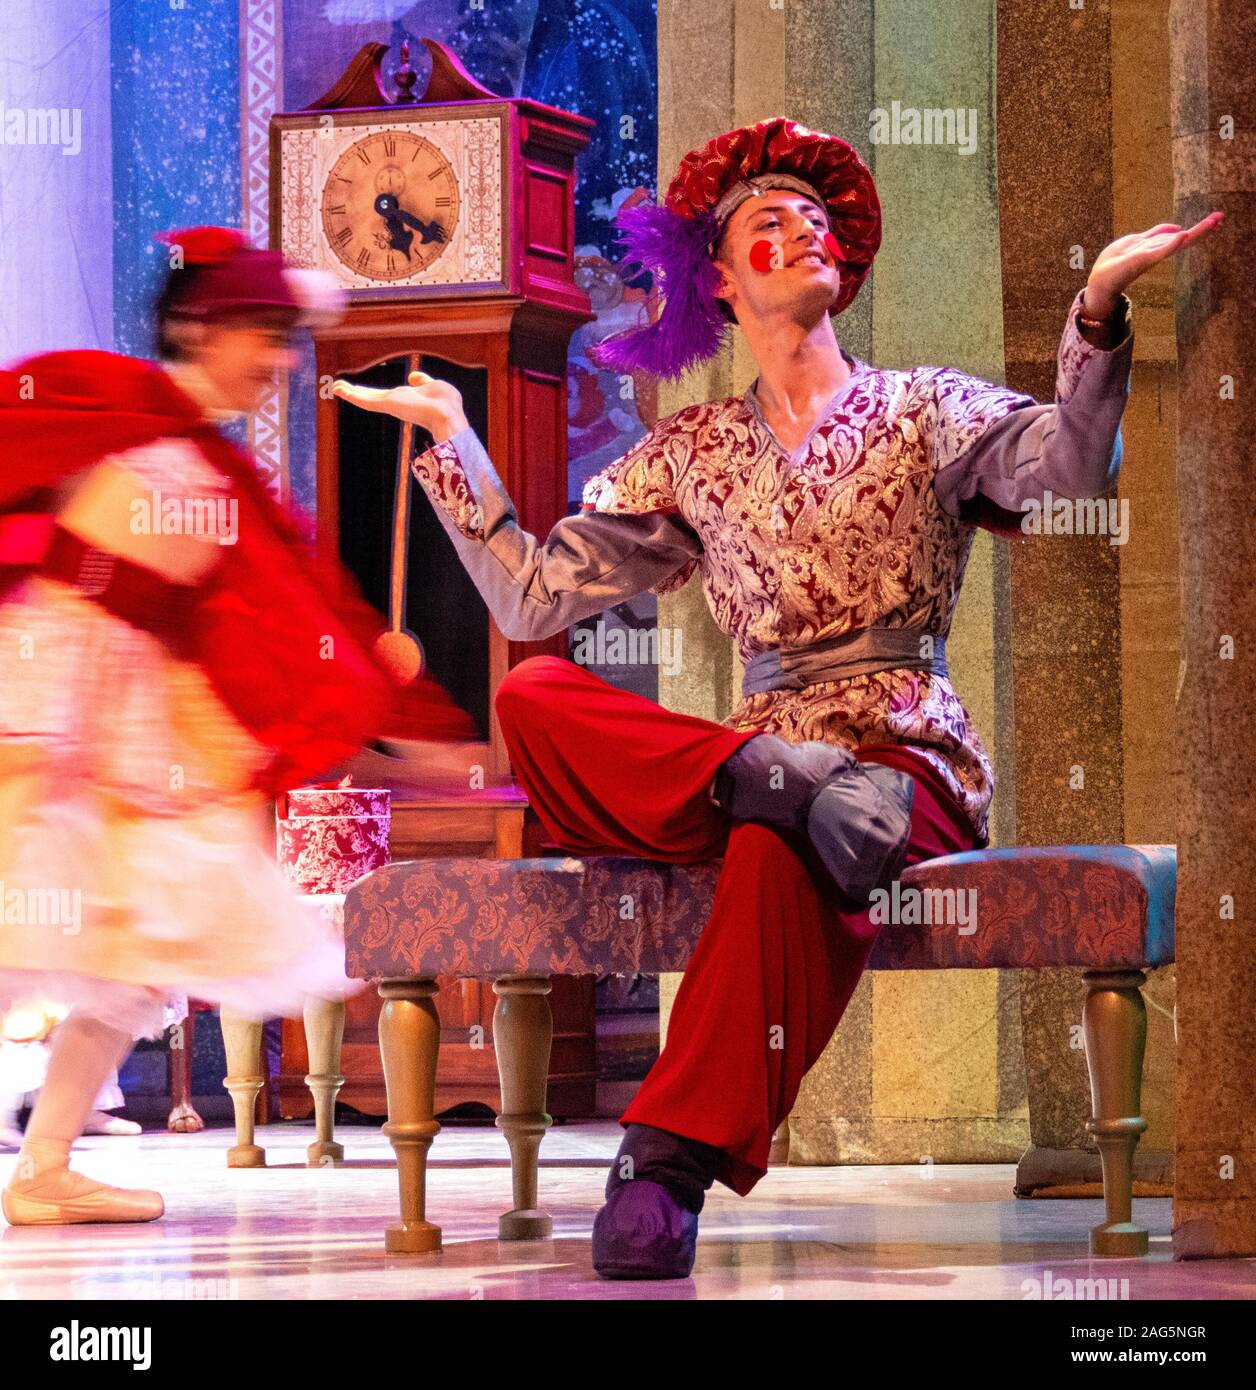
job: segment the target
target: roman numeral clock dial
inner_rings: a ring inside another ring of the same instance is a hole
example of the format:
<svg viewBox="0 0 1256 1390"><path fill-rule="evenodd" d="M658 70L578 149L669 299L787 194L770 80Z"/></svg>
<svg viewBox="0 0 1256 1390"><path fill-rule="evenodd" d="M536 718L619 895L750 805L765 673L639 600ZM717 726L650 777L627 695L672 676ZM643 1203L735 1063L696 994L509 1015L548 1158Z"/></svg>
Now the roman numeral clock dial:
<svg viewBox="0 0 1256 1390"><path fill-rule="evenodd" d="M430 140L407 131L387 130L358 139L341 153L325 180L321 201L322 224L328 245L342 264L356 274L380 282L407 280L427 270L447 250L458 222L460 202L457 177L451 164Z"/></svg>

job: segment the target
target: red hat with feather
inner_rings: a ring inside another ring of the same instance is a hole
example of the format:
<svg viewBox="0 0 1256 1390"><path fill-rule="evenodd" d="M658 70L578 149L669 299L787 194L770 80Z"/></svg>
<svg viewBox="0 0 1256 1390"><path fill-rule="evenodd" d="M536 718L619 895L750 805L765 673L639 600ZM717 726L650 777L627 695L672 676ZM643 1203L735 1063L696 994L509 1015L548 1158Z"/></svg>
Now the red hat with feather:
<svg viewBox="0 0 1256 1390"><path fill-rule="evenodd" d="M645 370L660 377L676 377L716 353L724 344L729 326L716 295L720 278L712 259L716 242L729 217L744 200L778 186L810 194L825 211L841 253L841 289L830 312L840 312L850 304L868 274L881 241L881 210L872 174L855 149L845 141L783 117L774 117L722 133L685 155L661 205L644 202L622 209L617 221L626 266L649 271L659 278L665 302L657 321L599 343L589 354L596 364L615 371Z"/></svg>

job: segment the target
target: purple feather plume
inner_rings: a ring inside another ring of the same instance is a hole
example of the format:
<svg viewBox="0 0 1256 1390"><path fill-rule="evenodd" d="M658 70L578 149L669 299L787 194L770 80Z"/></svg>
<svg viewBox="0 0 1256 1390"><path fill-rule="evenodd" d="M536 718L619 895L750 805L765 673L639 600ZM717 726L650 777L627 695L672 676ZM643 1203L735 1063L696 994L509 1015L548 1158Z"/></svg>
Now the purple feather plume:
<svg viewBox="0 0 1256 1390"><path fill-rule="evenodd" d="M653 203L643 202L621 211L617 219L618 239L626 252L622 264L629 277L645 270L656 276L665 301L656 321L603 340L588 351L595 364L611 371L644 370L662 378L675 378L717 353L725 342L730 325L721 312L716 296L720 277L707 249L719 227L711 211L686 218Z"/></svg>

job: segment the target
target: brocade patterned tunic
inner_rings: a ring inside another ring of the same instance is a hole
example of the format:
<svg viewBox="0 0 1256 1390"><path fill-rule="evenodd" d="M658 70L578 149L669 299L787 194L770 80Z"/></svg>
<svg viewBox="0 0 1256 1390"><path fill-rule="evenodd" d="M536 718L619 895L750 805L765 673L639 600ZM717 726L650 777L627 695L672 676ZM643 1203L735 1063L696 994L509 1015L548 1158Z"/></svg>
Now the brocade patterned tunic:
<svg viewBox="0 0 1256 1390"><path fill-rule="evenodd" d="M1132 357L1128 300L1123 340L1109 351L1085 342L1076 323L1080 294L1069 314L1058 357L1056 404L1049 405L951 369L882 370L848 357L852 371L798 449L789 454L766 424L755 391L685 408L659 421L632 449L585 484L583 512L560 521L542 543L519 528L512 504L473 431L466 429L414 458L414 470L499 626L513 640L540 639L646 589L667 593L698 573L718 627L733 639L743 664L765 649L806 645L871 626L901 628L946 638L977 527L1019 536L1024 505L1047 494L1070 499L1100 495L1114 483L1121 460L1120 427ZM747 695L723 722L731 728L768 730L792 742L908 745L934 765L985 843L994 779L987 749L948 677L927 671L900 669Z"/></svg>

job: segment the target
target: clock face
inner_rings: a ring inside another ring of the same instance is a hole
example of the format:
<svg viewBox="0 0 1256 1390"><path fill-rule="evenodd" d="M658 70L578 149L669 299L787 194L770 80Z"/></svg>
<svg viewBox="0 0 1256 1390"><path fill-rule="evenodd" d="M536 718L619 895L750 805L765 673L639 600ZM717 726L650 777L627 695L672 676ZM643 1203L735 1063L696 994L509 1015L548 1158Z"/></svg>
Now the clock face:
<svg viewBox="0 0 1256 1390"><path fill-rule="evenodd" d="M275 241L291 264L328 271L353 296L392 298L423 290L504 289L507 264L508 189L504 178L507 125L504 113L438 115L409 111L364 119L320 113L283 119L289 123L272 129L272 159L278 161L278 199L271 204L278 223Z"/></svg>
<svg viewBox="0 0 1256 1390"><path fill-rule="evenodd" d="M450 248L460 217L459 180L450 162L431 141L412 131L388 128L357 139L343 150L328 173L321 194L321 219L328 247L345 268L372 281L404 281L427 270Z"/></svg>

